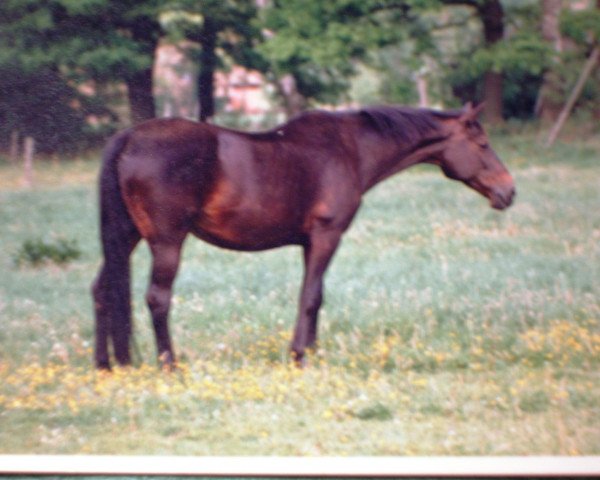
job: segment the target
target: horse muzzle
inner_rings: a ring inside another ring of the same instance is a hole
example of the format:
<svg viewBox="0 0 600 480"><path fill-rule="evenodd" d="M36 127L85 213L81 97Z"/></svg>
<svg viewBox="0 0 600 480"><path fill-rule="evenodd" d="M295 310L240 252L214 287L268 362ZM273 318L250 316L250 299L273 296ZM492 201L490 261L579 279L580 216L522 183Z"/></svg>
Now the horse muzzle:
<svg viewBox="0 0 600 480"><path fill-rule="evenodd" d="M489 193L488 198L489 198L491 207L498 210L503 210L511 206L516 195L516 191L513 184L509 187L497 188L492 188Z"/></svg>
<svg viewBox="0 0 600 480"><path fill-rule="evenodd" d="M516 193L513 178L508 172L504 172L499 175L494 175L493 177L481 178L474 178L465 183L477 191L489 200L491 207L498 210L503 210L512 205Z"/></svg>
<svg viewBox="0 0 600 480"><path fill-rule="evenodd" d="M504 172L493 180L495 180L488 187L488 197L492 208L500 210L503 210L512 205L516 192L513 178L508 172Z"/></svg>

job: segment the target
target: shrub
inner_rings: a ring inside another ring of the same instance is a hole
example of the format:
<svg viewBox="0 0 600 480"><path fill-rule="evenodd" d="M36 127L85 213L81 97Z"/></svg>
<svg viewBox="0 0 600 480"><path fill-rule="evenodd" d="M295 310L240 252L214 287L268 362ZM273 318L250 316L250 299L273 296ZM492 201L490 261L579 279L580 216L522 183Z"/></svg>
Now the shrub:
<svg viewBox="0 0 600 480"><path fill-rule="evenodd" d="M24 241L21 247L14 257L15 262L18 266L29 265L37 266L44 263L51 262L58 264L65 264L70 261L78 259L82 254L75 240L69 240L60 238L51 243L41 239L28 240Z"/></svg>

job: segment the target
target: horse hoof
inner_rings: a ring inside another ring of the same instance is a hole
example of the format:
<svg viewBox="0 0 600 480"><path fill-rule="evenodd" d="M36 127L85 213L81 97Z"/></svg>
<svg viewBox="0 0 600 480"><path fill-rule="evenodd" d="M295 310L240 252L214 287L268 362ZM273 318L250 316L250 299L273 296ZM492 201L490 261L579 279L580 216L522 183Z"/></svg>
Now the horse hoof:
<svg viewBox="0 0 600 480"><path fill-rule="evenodd" d="M302 369L306 367L307 363L306 356L297 352L292 352L292 359L295 367Z"/></svg>
<svg viewBox="0 0 600 480"><path fill-rule="evenodd" d="M108 360L103 360L101 361L97 361L95 362L95 366L98 371L104 371L108 372L112 371L110 363Z"/></svg>
<svg viewBox="0 0 600 480"><path fill-rule="evenodd" d="M178 371L178 369L177 364L173 362L173 363L160 364L162 365L160 367L162 371L168 373L172 373Z"/></svg>
<svg viewBox="0 0 600 480"><path fill-rule="evenodd" d="M103 365L101 366L96 366L96 370L100 373L111 373L112 371L112 370L111 366L107 365Z"/></svg>
<svg viewBox="0 0 600 480"><path fill-rule="evenodd" d="M172 372L177 370L177 366L172 354L169 352L163 352L158 358L160 369L165 372Z"/></svg>

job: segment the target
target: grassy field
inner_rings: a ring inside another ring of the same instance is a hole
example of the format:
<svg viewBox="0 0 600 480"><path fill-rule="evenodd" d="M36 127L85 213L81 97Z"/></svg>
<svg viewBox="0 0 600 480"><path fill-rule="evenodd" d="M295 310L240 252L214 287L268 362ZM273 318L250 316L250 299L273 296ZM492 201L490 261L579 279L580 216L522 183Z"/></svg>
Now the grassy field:
<svg viewBox="0 0 600 480"><path fill-rule="evenodd" d="M0 162L0 453L60 453L234 455L450 455L600 454L600 142L561 144L545 152L532 137L516 135L495 140L496 148L515 176L519 195L513 208L502 213L491 210L484 199L431 168L417 167L390 180L369 193L326 278L326 301L320 325L320 346L303 371L288 364L288 344L295 315L301 272L301 252L296 248L249 254L226 252L189 238L176 285L171 329L182 366L174 375L156 371L153 335L143 298L150 258L144 245L134 255L135 367L103 375L92 370L93 320L89 287L99 264L95 179L98 164L93 160L38 164L34 189L22 188L19 169ZM68 264L17 265L15 261L25 241L75 241L82 255Z"/></svg>

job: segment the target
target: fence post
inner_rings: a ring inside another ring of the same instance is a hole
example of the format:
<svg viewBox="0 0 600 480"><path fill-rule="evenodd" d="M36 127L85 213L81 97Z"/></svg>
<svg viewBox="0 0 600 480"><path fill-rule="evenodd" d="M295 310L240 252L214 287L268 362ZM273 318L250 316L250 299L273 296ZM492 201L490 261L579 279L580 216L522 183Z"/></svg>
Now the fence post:
<svg viewBox="0 0 600 480"><path fill-rule="evenodd" d="M9 160L11 164L16 164L18 160L19 154L19 140L20 134L18 130L14 129L11 133L10 137L10 141Z"/></svg>
<svg viewBox="0 0 600 480"><path fill-rule="evenodd" d="M35 151L35 141L33 137L27 136L24 140L24 175L23 182L26 187L31 187L33 184L33 162Z"/></svg>

